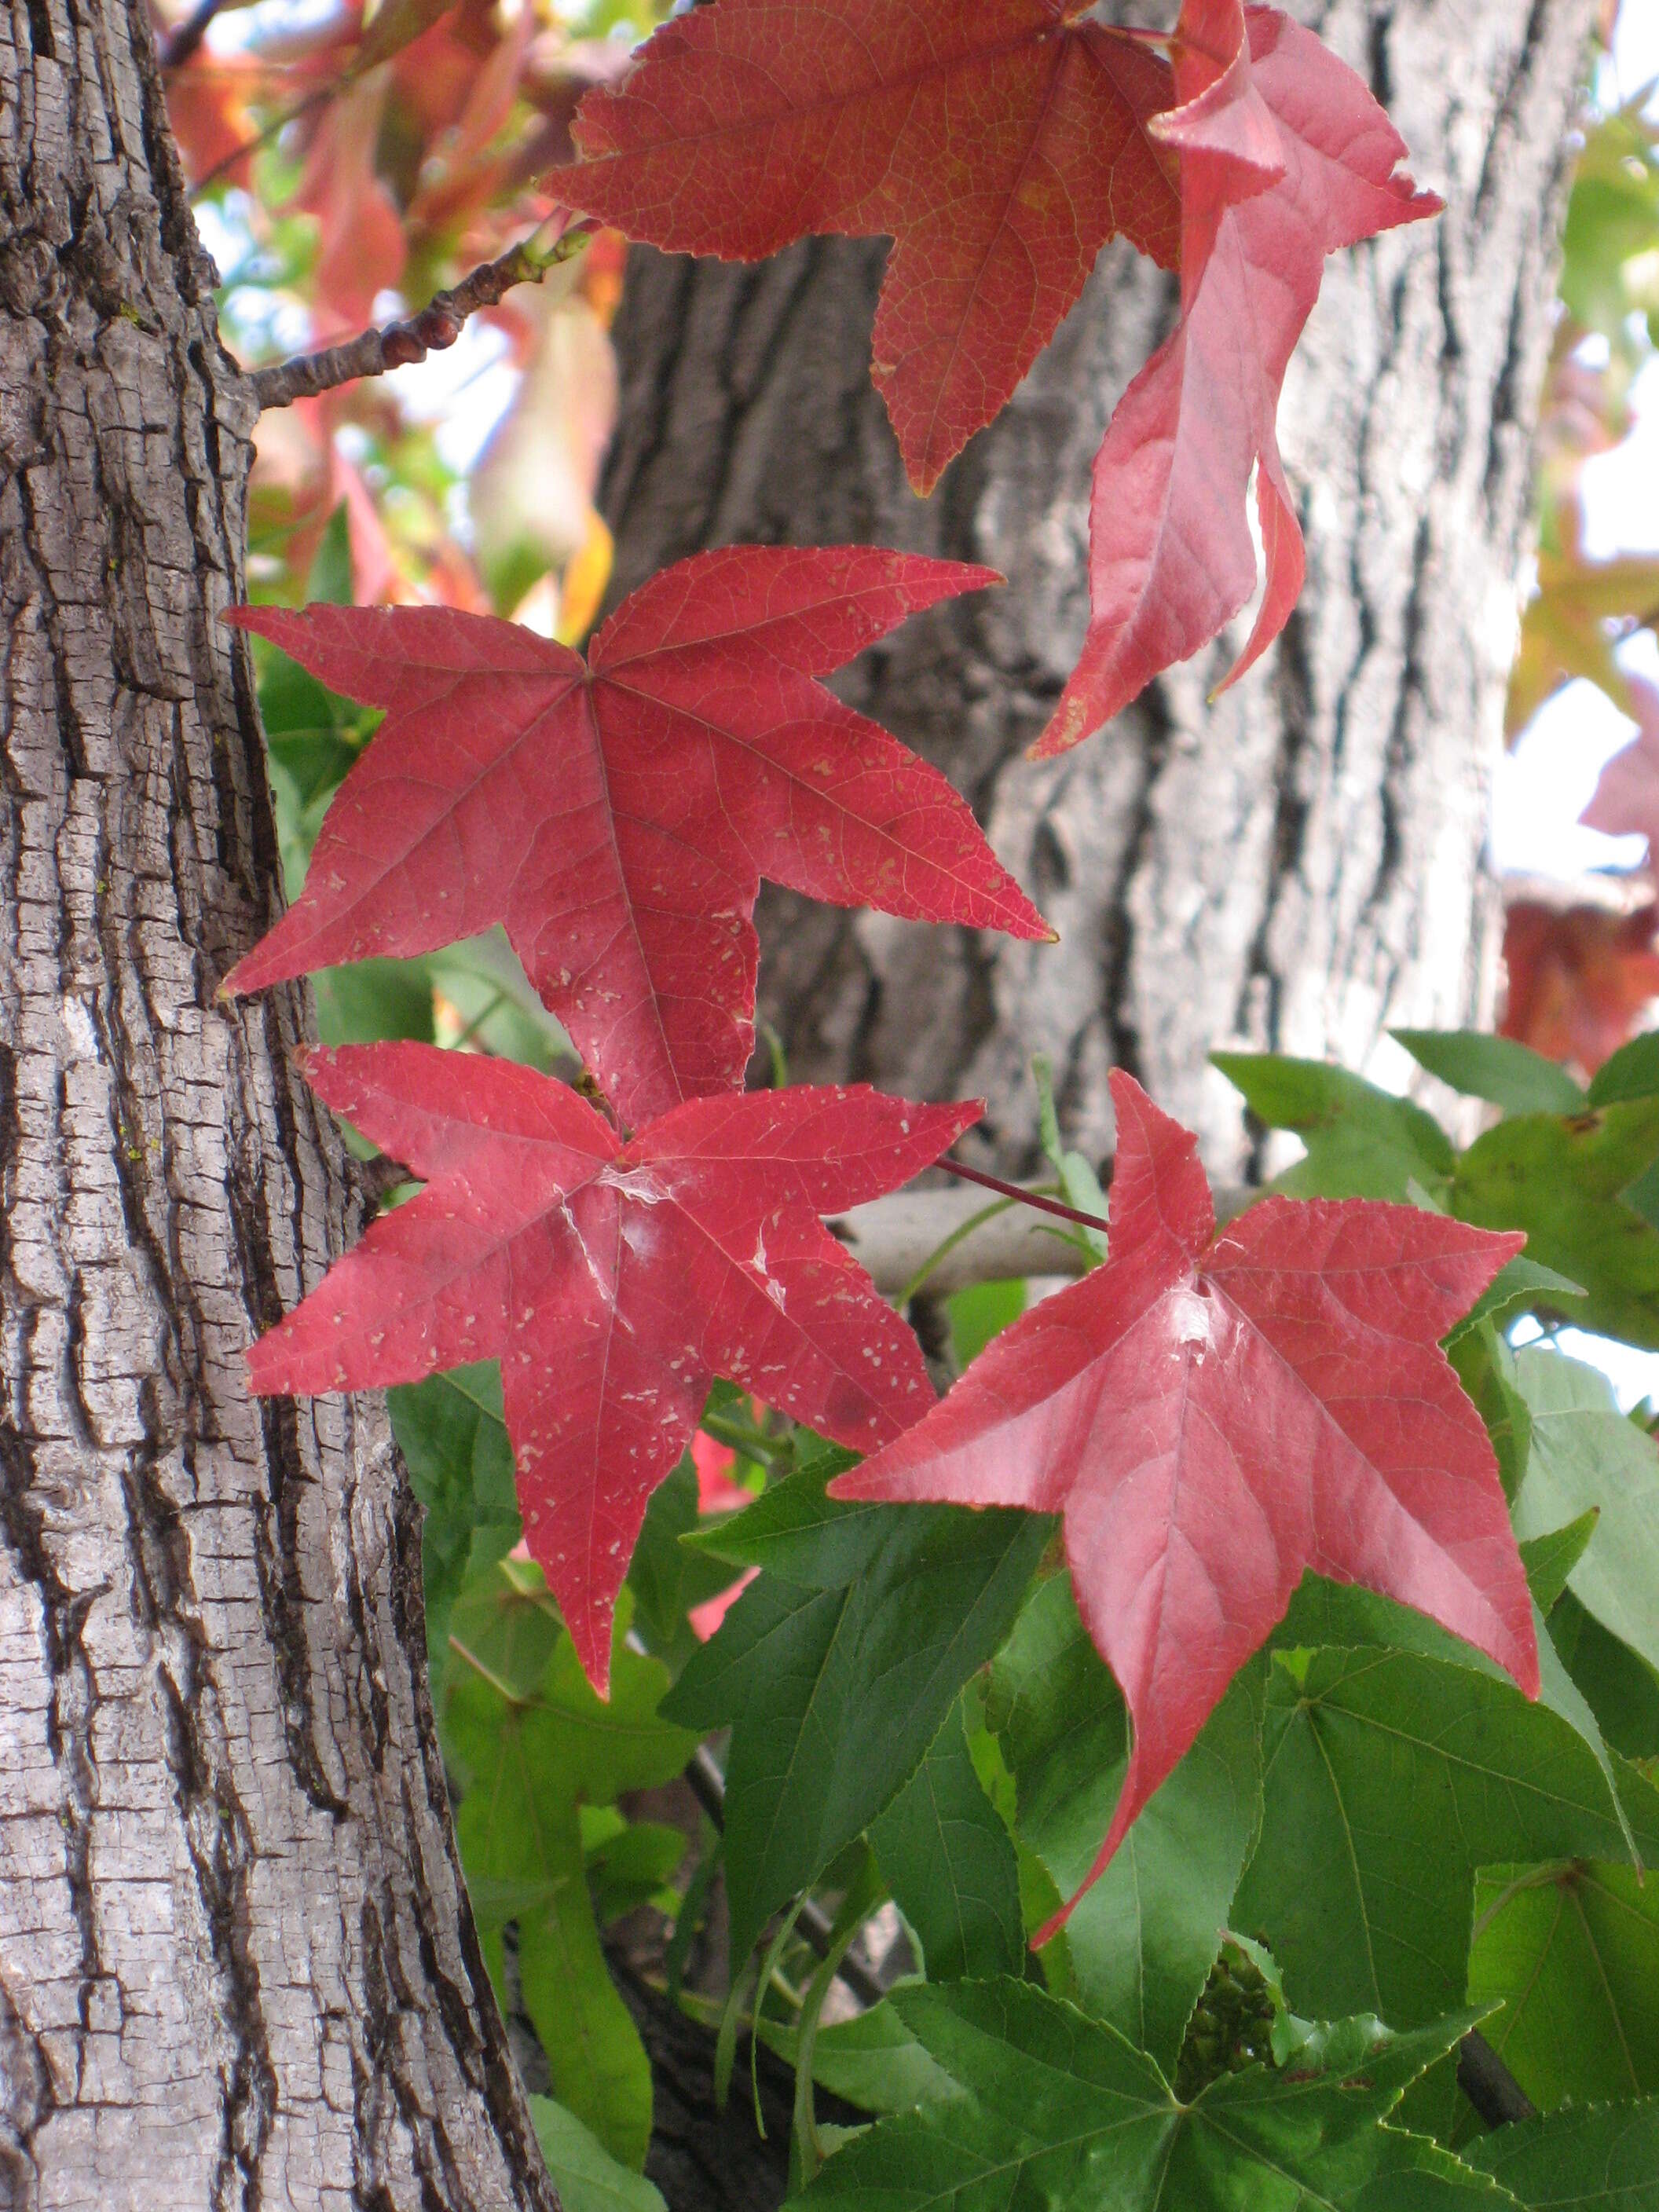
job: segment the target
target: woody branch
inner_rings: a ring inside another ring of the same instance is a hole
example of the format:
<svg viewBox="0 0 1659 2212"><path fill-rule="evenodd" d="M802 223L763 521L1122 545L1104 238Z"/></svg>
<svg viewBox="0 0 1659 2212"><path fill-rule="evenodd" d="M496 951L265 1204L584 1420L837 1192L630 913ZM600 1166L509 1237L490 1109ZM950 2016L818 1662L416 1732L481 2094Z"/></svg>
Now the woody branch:
<svg viewBox="0 0 1659 2212"><path fill-rule="evenodd" d="M473 271L453 289L439 293L416 315L368 330L343 343L255 370L249 378L262 410L279 408L362 378L376 376L453 345L471 315L497 302L518 284L539 283L550 269L571 258L585 244L594 226L584 221L563 228L548 247L526 240Z"/></svg>

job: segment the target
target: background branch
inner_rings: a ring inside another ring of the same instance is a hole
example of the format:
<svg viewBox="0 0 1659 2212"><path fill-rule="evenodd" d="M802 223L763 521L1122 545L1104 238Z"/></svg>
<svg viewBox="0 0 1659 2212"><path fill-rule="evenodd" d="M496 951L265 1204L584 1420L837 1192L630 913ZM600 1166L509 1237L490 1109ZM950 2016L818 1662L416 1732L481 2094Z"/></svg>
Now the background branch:
<svg viewBox="0 0 1659 2212"><path fill-rule="evenodd" d="M550 247L537 247L528 240L474 270L453 289L440 293L416 316L366 331L349 342L253 371L250 379L262 410L283 407L357 379L374 376L424 359L429 351L445 349L455 343L467 319L478 310L495 304L516 284L539 283L550 268L571 258L586 242L594 226L580 222L563 230Z"/></svg>
<svg viewBox="0 0 1659 2212"><path fill-rule="evenodd" d="M199 48L209 27L223 5L225 0L201 0L189 15L174 26L161 46L159 59L163 71L176 70L191 58Z"/></svg>
<svg viewBox="0 0 1659 2212"><path fill-rule="evenodd" d="M887 1296L896 1295L925 1273L927 1291L942 1297L972 1285L1018 1277L1082 1274L1092 1257L1041 1213L1018 1204L989 1213L981 1192L970 1187L905 1190L854 1208L830 1219L829 1225ZM1237 1216L1256 1193L1222 1187L1214 1193L1217 1217L1223 1223ZM930 1267L929 1263L952 1238L958 1240ZM976 1214L987 1217L970 1228Z"/></svg>

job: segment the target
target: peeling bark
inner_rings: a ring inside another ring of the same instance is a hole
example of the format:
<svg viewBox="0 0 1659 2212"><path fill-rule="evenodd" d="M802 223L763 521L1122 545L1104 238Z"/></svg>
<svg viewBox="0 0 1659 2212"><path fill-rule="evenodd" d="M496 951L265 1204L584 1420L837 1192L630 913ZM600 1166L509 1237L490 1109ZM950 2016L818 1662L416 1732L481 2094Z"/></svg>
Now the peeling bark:
<svg viewBox="0 0 1659 2212"><path fill-rule="evenodd" d="M754 270L635 254L620 325L624 416L605 490L618 541L618 593L665 562L716 542L867 540L992 563L1009 586L915 621L860 665L846 691L943 767L972 799L1000 854L1062 933L1057 949L834 913L771 893L763 907L763 993L797 1079L865 1078L916 1096L987 1095L989 1135L1006 1170L1031 1164L1036 1127L1027 1056L1049 1054L1072 1140L1098 1155L1111 1141L1107 1070L1123 1065L1202 1134L1212 1170L1236 1178L1252 1164L1237 1100L1205 1055L1229 1042L1388 1068L1387 1024L1454 1025L1487 1009L1496 910L1480 856L1516 615L1531 495L1530 428L1548 339L1559 217L1595 0L1302 0L1291 9L1365 76L1409 141L1418 177L1445 191L1447 215L1335 259L1285 395L1281 438L1310 543L1310 586L1268 665L1211 710L1204 694L1232 658L1227 644L1169 678L1082 750L1039 768L1019 757L1048 716L1084 634L1089 466L1117 395L1170 325L1174 286L1123 247L1108 249L1084 299L998 422L975 440L927 503L908 495L867 362L882 245L812 240ZM1167 27L1173 4L1116 11Z"/></svg>
<svg viewBox="0 0 1659 2212"><path fill-rule="evenodd" d="M425 1680L418 1521L377 1399L256 1405L240 1361L249 1338L319 1279L356 1212L339 1143L287 1064L303 1018L298 993L237 1008L215 1003L218 980L273 917L278 859L247 661L215 618L241 592L252 395L216 341L210 286L171 146L144 9L113 0L9 0L0 28L0 2203L13 2212L284 2211L555 2212L464 1901Z"/></svg>

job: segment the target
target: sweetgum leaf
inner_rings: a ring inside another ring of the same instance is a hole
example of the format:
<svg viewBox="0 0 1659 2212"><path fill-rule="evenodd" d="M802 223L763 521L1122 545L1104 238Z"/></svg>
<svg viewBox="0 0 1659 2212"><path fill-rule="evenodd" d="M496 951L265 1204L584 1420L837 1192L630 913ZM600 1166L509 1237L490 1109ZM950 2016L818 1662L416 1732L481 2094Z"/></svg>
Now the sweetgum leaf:
<svg viewBox="0 0 1659 2212"><path fill-rule="evenodd" d="M1550 1617L1550 1635L1573 1682L1592 1711L1608 1743L1626 1758L1645 1762L1659 1759L1659 1674L1626 1644L1601 1626L1569 1589L1561 1595Z"/></svg>
<svg viewBox="0 0 1659 2212"><path fill-rule="evenodd" d="M1546 1618L1549 1615L1595 1534L1599 1520L1599 1509L1591 1508L1571 1521L1537 1536L1522 1540L1520 1547L1534 1601Z"/></svg>
<svg viewBox="0 0 1659 2212"><path fill-rule="evenodd" d="M1185 0L1170 67L1089 16L1080 0L861 0L835 9L805 0L720 0L665 26L620 89L589 94L575 127L582 161L560 181L572 204L665 249L755 259L810 233L892 234L896 240L874 336L874 362L914 485L926 491L968 436L994 416L1079 292L1105 239L1119 228L1164 265L1182 264L1182 320L1121 403L1095 467L1089 640L1041 750L1055 752L1086 736L1160 670L1205 645L1249 596L1256 574L1245 496L1257 460L1268 591L1243 669L1282 628L1303 580L1302 543L1273 430L1286 363L1316 298L1326 254L1439 207L1395 173L1405 149L1358 77L1276 9L1227 0Z"/></svg>
<svg viewBox="0 0 1659 2212"><path fill-rule="evenodd" d="M1593 1510L1599 1512L1599 1526L1568 1579L1573 1595L1602 1626L1659 1669L1659 1451L1653 1438L1620 1413L1610 1382L1598 1370L1552 1352L1528 1348L1516 1356L1516 1376L1531 1417L1532 1443L1528 1469L1516 1504L1516 1525L1522 1537L1540 1536Z"/></svg>
<svg viewBox="0 0 1659 2212"><path fill-rule="evenodd" d="M654 2185L611 2157L596 2136L573 2112L552 2100L532 2094L527 2100L542 2153L556 2184L563 2212L667 2212L663 2199Z"/></svg>
<svg viewBox="0 0 1659 2212"><path fill-rule="evenodd" d="M1063 1515L1068 1560L1083 1620L1123 1690L1135 1728L1123 1789L1090 1878L1098 1877L1147 1800L1186 1752L1239 1669L1280 1620L1305 1569L1358 1583L1413 1606L1494 1658L1534 1697L1540 1686L1533 1609L1489 1438L1437 1342L1520 1244L1413 1207L1266 1200L1218 1237L1194 1139L1115 1071L1118 1144L1110 1205L1110 1256L1103 1266L1012 1325L916 1426L832 1486L837 1498L1009 1505Z"/></svg>
<svg viewBox="0 0 1659 2212"><path fill-rule="evenodd" d="M927 1976L932 1981L1018 1972L1025 1951L1015 1850L1012 1842L975 1771L959 1704L929 1747L920 1766L870 1830L870 1841L892 1896L921 1942Z"/></svg>
<svg viewBox="0 0 1659 2212"><path fill-rule="evenodd" d="M1151 1800L1110 1868L1077 1906L1061 1940L1071 1978L1063 1991L1155 2058L1172 2078L1187 2022L1216 1958L1218 1942L1260 1818L1263 1671L1257 1665L1233 1685L1192 1747ZM1121 1786L1130 1749L1128 1717L1121 1696L1085 1630L1066 1577L1054 1576L1037 1586L993 1668L986 1712L1015 1784L1018 1839L1037 1856L1063 1898L1087 1876ZM1048 1971L1059 1943L1043 1954Z"/></svg>
<svg viewBox="0 0 1659 2212"><path fill-rule="evenodd" d="M1650 1096L1659 1091L1659 1033L1647 1032L1632 1039L1603 1062L1592 1078L1588 1096L1591 1105L1597 1108Z"/></svg>
<svg viewBox="0 0 1659 2212"><path fill-rule="evenodd" d="M1440 1125L1419 1106L1389 1093L1348 1071L1321 1062L1276 1055L1215 1053L1211 1060L1243 1095L1251 1113L1267 1127L1292 1130L1305 1145L1308 1157L1276 1179L1273 1188L1288 1195L1309 1198L1364 1198L1405 1202L1413 1182L1437 1197L1448 1188L1457 1156Z"/></svg>
<svg viewBox="0 0 1659 2212"><path fill-rule="evenodd" d="M664 1707L675 1721L702 1731L732 1727L726 1765L726 1859L734 1956L746 1953L769 1916L807 1886L882 1813L917 1770L970 1675L994 1653L1014 1620L1050 1529L1046 1521L1016 1515L889 1509L878 1515L840 1509L859 1533L858 1545L838 1545L833 1503L814 1546L798 1548L786 1574L764 1570L732 1607L715 1638L690 1660ZM797 1486L821 1488L833 1460L791 1478ZM769 1502L766 1497L728 1528L738 1528Z"/></svg>
<svg viewBox="0 0 1659 2212"><path fill-rule="evenodd" d="M1501 1677L1407 1652L1358 1650L1279 1655L1269 1680L1261 1833L1233 1909L1234 1924L1261 1931L1271 1946L1299 2008L1327 2012L1374 2010L1404 2027L1432 2021L1464 1997L1476 1870L1486 1864L1580 1856L1629 1863L1623 1808L1644 1858L1659 1850L1659 1795L1632 1767L1615 1760L1609 1773L1568 1722L1541 1705L1530 1704ZM1436 2128L1452 2118L1450 2084Z"/></svg>
<svg viewBox="0 0 1659 2212"><path fill-rule="evenodd" d="M861 1089L799 1089L690 1102L627 1141L570 1089L529 1069L467 1054L395 1044L313 1054L305 1072L324 1101L428 1182L423 1193L373 1223L362 1243L247 1354L256 1392L325 1392L416 1381L440 1368L497 1356L526 1532L592 1680L604 1687L612 1611L651 1492L680 1460L716 1373L849 1444L872 1445L896 1435L932 1395L915 1339L817 1217L890 1190L932 1161L977 1116L977 1107L917 1107Z"/></svg>
<svg viewBox="0 0 1659 2212"><path fill-rule="evenodd" d="M1572 1114L1584 1109L1585 1094L1566 1069L1514 1040L1482 1032L1462 1031L1442 1032L1399 1029L1391 1033L1423 1067L1459 1092L1498 1106L1505 1114L1538 1112Z"/></svg>
<svg viewBox="0 0 1659 2212"><path fill-rule="evenodd" d="M707 554L658 574L625 601L581 656L511 623L442 608L238 608L228 618L273 641L333 688L389 711L328 810L300 898L225 981L242 993L344 960L429 951L501 923L526 970L627 1124L641 1124L690 1097L737 1087L752 1049L757 942L750 916L763 876L831 902L1043 938L1047 927L992 854L968 808L942 776L816 682L917 610L997 580L990 571L867 549L733 549Z"/></svg>
<svg viewBox="0 0 1659 2212"><path fill-rule="evenodd" d="M951 2081L900 2020L886 2001L850 2018L820 2027L813 2047L812 2078L817 2084L865 2112L878 2114L896 2113L951 2094ZM763 2014L757 2026L762 2042L794 2064L799 2043L796 2032Z"/></svg>
<svg viewBox="0 0 1659 2212"><path fill-rule="evenodd" d="M1376 2173L1353 2201L1352 2212L1521 2212L1516 2201L1487 2174L1477 2172L1431 2139L1412 2135L1396 2124L1387 2130Z"/></svg>
<svg viewBox="0 0 1659 2212"><path fill-rule="evenodd" d="M1477 1881L1468 1977L1469 2002L1503 2006L1483 2031L1533 2103L1547 2111L1569 2100L1582 2103L1659 2091L1659 1882L1643 1881L1631 1866L1577 1861L1552 1866L1484 1869Z"/></svg>
<svg viewBox="0 0 1659 2212"><path fill-rule="evenodd" d="M1529 1258L1556 1270L1583 1289L1585 1298L1571 1308L1575 1325L1659 1350L1659 1233L1626 1195L1659 1158L1659 1096L1648 1096L1568 1115L1532 1114L1511 1116L1481 1136L1458 1160L1449 1195L1452 1210L1465 1221L1526 1232Z"/></svg>
<svg viewBox="0 0 1659 2212"><path fill-rule="evenodd" d="M1178 2103L1155 2064L1115 2031L1027 1984L1006 1980L897 1988L887 2002L949 2078L954 2092L877 2125L836 2153L799 2201L807 2207L835 2203L878 2212L994 2212L994 2208L1052 2206L1073 2212L1237 2211L1324 2212L1353 2205L1393 2153L1381 2124L1409 2082L1444 2052L1468 2025L1463 2017L1398 2037L1373 2020L1341 2022L1324 2033L1322 2057L1221 2076L1187 2106Z"/></svg>
<svg viewBox="0 0 1659 2212"><path fill-rule="evenodd" d="M1228 682L1250 667L1282 629L1301 592L1306 558L1294 500L1279 459L1275 418L1288 363L1318 296L1326 256L1380 232L1438 212L1443 204L1397 171L1407 149L1362 80L1317 39L1274 8L1242 8L1237 0L1185 0L1174 46L1177 108L1158 119L1158 137L1180 153L1182 317L1175 332L1132 383L1114 415L1095 465L1091 526L1091 617L1081 657L1035 754L1048 757L1074 745L1115 714L1157 674L1206 646L1253 594L1258 576L1246 500L1254 469L1267 570L1265 593L1253 633Z"/></svg>
<svg viewBox="0 0 1659 2212"><path fill-rule="evenodd" d="M1465 2161L1492 2174L1528 2212L1659 2212L1659 2097L1594 2109L1569 2109L1501 2129L1465 2149Z"/></svg>
<svg viewBox="0 0 1659 2212"><path fill-rule="evenodd" d="M560 191L575 206L665 249L756 260L810 233L894 236L874 336L874 366L914 487L925 493L970 434L994 418L1079 295L1108 238L1121 231L1166 268L1176 262L1180 224L1172 163L1146 128L1174 96L1167 64L1057 0L722 0L664 26L619 90L590 92L574 125L580 166L561 174Z"/></svg>
<svg viewBox="0 0 1659 2212"><path fill-rule="evenodd" d="M518 1925L520 1978L526 2006L549 2060L555 2091L615 2158L635 2170L643 2163L652 2123L650 2066L630 2016L611 1981L587 1887L578 1807L613 1802L623 1791L666 1782L682 1771L696 1740L657 1717L666 1672L618 1642L613 1701L601 1705L582 1673L568 1637L558 1637L543 1673L527 1695L510 1697L472 1665L454 1668L445 1715L446 1751L469 1785L455 1823L470 1897L499 1991L502 1926L510 1920Z"/></svg>
<svg viewBox="0 0 1659 2212"><path fill-rule="evenodd" d="M521 1534L512 1454L502 1415L500 1376L486 1364L441 1376L389 1392L388 1409L413 1490L426 1512L422 1534L423 1582L430 1685L434 1704L441 1704L451 1607L469 1579L509 1551Z"/></svg>

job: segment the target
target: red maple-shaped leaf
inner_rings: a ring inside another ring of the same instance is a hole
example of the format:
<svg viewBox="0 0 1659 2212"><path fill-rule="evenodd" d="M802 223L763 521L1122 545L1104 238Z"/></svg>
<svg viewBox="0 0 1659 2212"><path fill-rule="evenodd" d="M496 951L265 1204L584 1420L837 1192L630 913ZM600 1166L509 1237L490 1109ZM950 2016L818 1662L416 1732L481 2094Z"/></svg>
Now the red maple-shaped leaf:
<svg viewBox="0 0 1659 2212"><path fill-rule="evenodd" d="M561 196L636 238L673 250L755 260L811 232L895 237L874 333L874 365L913 483L925 492L970 434L994 417L1078 296L1106 240L1120 232L1166 267L1175 261L1179 218L1170 162L1146 128L1173 95L1164 62L1092 21L1076 0L721 0L682 15L659 30L621 90L590 93L574 128L581 165L559 173Z"/></svg>
<svg viewBox="0 0 1659 2212"><path fill-rule="evenodd" d="M1236 1673L1281 1618L1305 1569L1368 1587L1421 1610L1492 1657L1535 1696L1540 1677L1530 1600L1490 1443L1437 1342L1523 1243L1405 1206L1265 1200L1218 1237L1194 1139L1120 1072L1110 1079L1118 1121L1109 1261L998 1336L945 1401L895 1443L831 1486L843 1498L1013 1506L1063 1516L1068 1559L1082 1618L1122 1688L1133 1723L1133 1749L1120 1801L1090 1881L1098 1878L1139 1811L1192 1743Z"/></svg>
<svg viewBox="0 0 1659 2212"><path fill-rule="evenodd" d="M1180 153L1182 219L1181 323L1119 403L1095 465L1091 526L1091 621L1082 656L1036 753L1050 757L1077 744L1122 708L1154 676L1209 643L1255 590L1258 568L1246 512L1254 466L1267 580L1255 628L1228 682L1249 669L1284 628L1304 580L1304 544L1279 452L1275 418L1289 361L1318 296L1326 256L1380 232L1437 213L1443 203L1397 171L1407 148L1362 81L1315 36L1273 8L1243 9L1238 0L1186 0L1175 49L1179 107L1154 124L1158 137Z"/></svg>
<svg viewBox="0 0 1659 2212"><path fill-rule="evenodd" d="M680 1459L717 1373L834 1439L867 1450L893 1439L933 1397L915 1339L817 1217L883 1194L928 1165L979 1117L979 1105L916 1106L860 1088L803 1088L689 1102L626 1142L572 1090L523 1066L401 1043L313 1054L305 1072L323 1100L427 1183L422 1194L373 1223L362 1242L247 1355L252 1386L259 1394L332 1392L416 1381L442 1367L498 1357L527 1544L546 1575L590 1679L605 1689L613 1610L651 1492Z"/></svg>
<svg viewBox="0 0 1659 2212"><path fill-rule="evenodd" d="M923 920L999 928L1028 939L1052 934L988 847L969 811L943 776L815 682L920 608L997 580L991 571L867 549L736 549L708 554L662 572L634 593L599 630L587 659L512 623L443 609L238 609L231 619L273 640L331 687L389 714L331 805L296 904L225 981L240 993L343 960L422 952L502 922L531 978L628 1124L738 1084L752 1048L757 940L750 916L763 876L808 896Z"/></svg>

